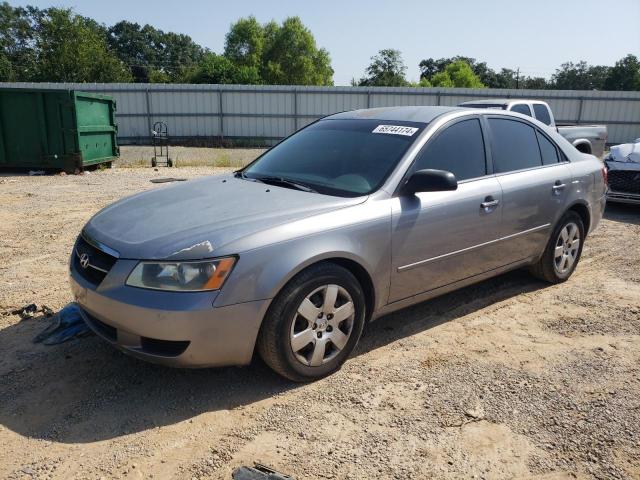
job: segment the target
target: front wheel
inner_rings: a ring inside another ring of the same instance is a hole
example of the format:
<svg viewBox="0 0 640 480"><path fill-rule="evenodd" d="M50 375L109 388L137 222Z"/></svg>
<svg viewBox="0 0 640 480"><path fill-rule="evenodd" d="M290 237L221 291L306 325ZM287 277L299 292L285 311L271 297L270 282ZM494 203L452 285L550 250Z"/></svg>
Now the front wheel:
<svg viewBox="0 0 640 480"><path fill-rule="evenodd" d="M262 358L274 371L291 380L301 382L314 380L330 374L340 368L358 342L365 321L365 298L360 284L351 272L336 264L326 263L313 266L299 274L287 284L274 300L264 320L258 339L258 350Z"/></svg>
<svg viewBox="0 0 640 480"><path fill-rule="evenodd" d="M585 237L585 229L581 217L573 211L568 211L561 219L554 230L542 256L538 262L531 267L532 273L537 277L551 283L560 283L565 281L571 276L578 264L581 254Z"/></svg>

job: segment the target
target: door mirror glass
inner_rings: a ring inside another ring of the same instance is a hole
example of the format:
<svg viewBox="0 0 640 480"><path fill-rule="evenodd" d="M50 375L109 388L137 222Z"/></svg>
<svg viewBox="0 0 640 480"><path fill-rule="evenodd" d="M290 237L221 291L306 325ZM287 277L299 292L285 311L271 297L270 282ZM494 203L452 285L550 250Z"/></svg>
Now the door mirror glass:
<svg viewBox="0 0 640 480"><path fill-rule="evenodd" d="M432 169L425 169L414 172L405 185L402 193L409 194L414 194L420 192L426 192L449 191L456 190L458 186L456 178L454 174L448 171Z"/></svg>

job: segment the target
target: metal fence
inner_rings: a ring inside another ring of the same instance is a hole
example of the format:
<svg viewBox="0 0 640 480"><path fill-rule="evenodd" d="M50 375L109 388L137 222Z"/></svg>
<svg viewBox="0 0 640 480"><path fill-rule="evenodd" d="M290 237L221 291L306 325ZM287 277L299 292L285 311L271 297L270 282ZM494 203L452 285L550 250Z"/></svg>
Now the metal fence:
<svg viewBox="0 0 640 480"><path fill-rule="evenodd" d="M118 138L121 143L148 143L151 129L155 121L166 121L173 139L240 139L247 143L273 143L318 118L336 112L361 108L406 105L439 105L452 106L468 100L487 98L529 98L547 101L553 110L558 123L593 124L607 124L609 132L608 142L613 144L628 142L640 137L640 92L564 91L548 90L478 89L364 87L323 87L151 84L86 84L64 83L0 83L0 87L68 88L99 92L114 96L117 101Z"/></svg>

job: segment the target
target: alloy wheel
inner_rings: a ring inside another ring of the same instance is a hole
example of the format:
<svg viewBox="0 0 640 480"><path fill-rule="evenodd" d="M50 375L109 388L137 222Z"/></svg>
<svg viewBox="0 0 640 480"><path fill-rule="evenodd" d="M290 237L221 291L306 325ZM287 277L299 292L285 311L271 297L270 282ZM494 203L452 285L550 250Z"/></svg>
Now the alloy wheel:
<svg viewBox="0 0 640 480"><path fill-rule="evenodd" d="M290 337L290 346L297 360L308 366L320 366L330 361L340 353L346 346L353 330L355 314L355 309L353 301L348 291L339 285L329 284L315 289L303 299L296 312L291 326Z"/></svg>
<svg viewBox="0 0 640 480"><path fill-rule="evenodd" d="M580 246L580 231L578 227L575 223L571 222L566 225L561 231L557 239L556 246L554 252L554 268L558 274L563 275L571 269L576 261Z"/></svg>

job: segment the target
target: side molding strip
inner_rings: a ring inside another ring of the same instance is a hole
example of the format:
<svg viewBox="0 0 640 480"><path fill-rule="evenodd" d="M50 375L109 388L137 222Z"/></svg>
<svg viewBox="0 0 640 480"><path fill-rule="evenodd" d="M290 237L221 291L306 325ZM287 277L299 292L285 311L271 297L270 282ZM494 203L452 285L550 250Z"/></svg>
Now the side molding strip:
<svg viewBox="0 0 640 480"><path fill-rule="evenodd" d="M524 235L548 228L551 225L549 223L513 234L463 249L455 251L406 265L397 268L397 272L403 272L426 264L438 260L448 257L468 252L479 248Z"/></svg>

